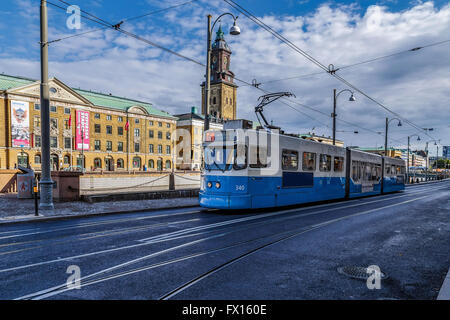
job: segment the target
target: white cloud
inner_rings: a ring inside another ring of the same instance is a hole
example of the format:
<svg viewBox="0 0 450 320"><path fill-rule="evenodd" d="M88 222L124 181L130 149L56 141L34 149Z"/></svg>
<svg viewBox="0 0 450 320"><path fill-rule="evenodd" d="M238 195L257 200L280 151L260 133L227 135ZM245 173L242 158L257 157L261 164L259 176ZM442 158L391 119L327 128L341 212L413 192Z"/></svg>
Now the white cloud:
<svg viewBox="0 0 450 320"><path fill-rule="evenodd" d="M152 102L155 106L172 113L188 112L191 105L201 106L200 84L203 80L204 68L191 63L113 31L100 31L57 43L50 50L50 73L70 85ZM361 15L357 6L330 7L326 3L307 16L266 16L260 18L266 23L326 65L332 63L338 67L447 39L450 28L450 4L438 9L430 2L423 2L401 12L390 12L386 7L374 5ZM423 127L435 127L443 143L450 145L449 119L450 103L449 87L450 83L449 43L338 71L340 75L395 111ZM236 77L250 82L254 77L260 82L318 72L318 68L242 16L238 19L242 33L239 37L226 36L233 53L231 65ZM151 21L138 21L126 25L126 29L137 33L150 40L178 51L203 63L205 59L206 13L223 12L223 3L219 1L208 2L209 7L194 5L167 12L164 16L172 28L154 27ZM325 74L321 75L270 83L261 87L269 91L291 91L298 97L294 100L313 107L328 115L332 112L332 88L345 89L344 85ZM338 117L375 131L384 132L384 118L390 115L372 102L356 93L357 102L348 102L348 97L343 93L338 100ZM314 121L280 103L267 106L267 117L291 132L310 131L314 126L316 133L331 135L331 131L321 123L331 124L331 118L291 104L319 121ZM0 59L0 70L10 74L39 78L39 61L2 55ZM238 82L238 116L254 119L253 108L262 92ZM339 133L337 137L345 139L348 144L382 145L384 136L367 133L360 129L338 122L338 130L352 131L356 129L361 134ZM391 129L392 136L406 142L405 136L414 132L412 128L405 125ZM228 17L221 22L224 30L231 25ZM52 34L59 37L69 34L51 29ZM163 6L180 3L176 0ZM149 0L156 7L157 2Z"/></svg>

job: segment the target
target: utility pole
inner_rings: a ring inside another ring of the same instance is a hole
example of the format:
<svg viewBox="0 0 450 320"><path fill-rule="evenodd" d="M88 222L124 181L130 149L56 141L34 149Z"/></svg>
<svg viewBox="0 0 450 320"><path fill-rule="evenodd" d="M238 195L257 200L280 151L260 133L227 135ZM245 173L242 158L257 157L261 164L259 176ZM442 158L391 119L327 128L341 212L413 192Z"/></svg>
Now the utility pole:
<svg viewBox="0 0 450 320"><path fill-rule="evenodd" d="M40 20L41 72L40 97L41 111L41 152L42 158L41 169L42 173L40 183L40 209L45 210L54 210L52 191L53 187L53 182L51 179L50 152L50 118L49 107L50 103L48 77L48 34L47 11L47 7L46 0L41 0L40 7Z"/></svg>
<svg viewBox="0 0 450 320"><path fill-rule="evenodd" d="M206 73L205 78L206 76L204 91L205 89L204 102L205 109L204 128L204 133L209 130L209 111L210 89L210 85L211 69L210 64L211 66L211 20L212 16L208 14L207 19L207 54Z"/></svg>
<svg viewBox="0 0 450 320"><path fill-rule="evenodd" d="M332 115L333 119L333 145L335 145L336 131L336 99L337 101L336 93L336 89L333 89L333 97L334 95L333 104L333 111Z"/></svg>
<svg viewBox="0 0 450 320"><path fill-rule="evenodd" d="M385 154L383 155L387 156L388 140L388 127L389 121L387 117L386 116L385 132Z"/></svg>

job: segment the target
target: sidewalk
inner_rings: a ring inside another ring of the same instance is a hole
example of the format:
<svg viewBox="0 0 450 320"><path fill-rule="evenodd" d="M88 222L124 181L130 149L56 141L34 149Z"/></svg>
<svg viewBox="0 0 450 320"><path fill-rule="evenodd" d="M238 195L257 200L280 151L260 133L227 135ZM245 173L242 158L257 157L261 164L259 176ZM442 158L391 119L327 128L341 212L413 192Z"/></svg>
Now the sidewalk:
<svg viewBox="0 0 450 320"><path fill-rule="evenodd" d="M445 278L439 293L437 299L438 300L450 300L450 267L449 270Z"/></svg>
<svg viewBox="0 0 450 320"><path fill-rule="evenodd" d="M55 202L54 205L55 208L53 212L47 212L39 211L39 217L35 217L34 199L17 199L17 193L12 193L8 194L0 194L0 225L6 223L23 221L44 220L58 218L101 214L151 210L168 208L173 209L183 207L189 207L198 206L198 198L182 198L160 199L132 201L114 201L93 203L89 203L80 201L68 202Z"/></svg>

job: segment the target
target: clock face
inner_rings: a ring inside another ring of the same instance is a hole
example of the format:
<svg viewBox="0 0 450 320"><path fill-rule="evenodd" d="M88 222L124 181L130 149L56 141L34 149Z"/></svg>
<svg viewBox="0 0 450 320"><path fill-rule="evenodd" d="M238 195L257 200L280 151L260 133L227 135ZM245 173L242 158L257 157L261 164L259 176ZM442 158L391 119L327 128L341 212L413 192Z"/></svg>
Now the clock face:
<svg viewBox="0 0 450 320"><path fill-rule="evenodd" d="M228 63L227 58L228 57L224 57L223 61L223 65L225 69L227 66L227 61Z"/></svg>
<svg viewBox="0 0 450 320"><path fill-rule="evenodd" d="M217 58L215 55L212 60L214 64L215 63L217 62Z"/></svg>

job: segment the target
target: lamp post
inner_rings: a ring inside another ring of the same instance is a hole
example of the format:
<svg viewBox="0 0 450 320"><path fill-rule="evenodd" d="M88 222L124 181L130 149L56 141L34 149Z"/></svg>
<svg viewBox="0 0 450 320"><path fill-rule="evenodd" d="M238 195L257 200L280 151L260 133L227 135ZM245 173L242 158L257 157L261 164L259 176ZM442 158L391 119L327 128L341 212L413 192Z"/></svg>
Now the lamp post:
<svg viewBox="0 0 450 320"><path fill-rule="evenodd" d="M437 144L436 140L430 140L431 141L427 141L426 144L425 150L426 154L426 172L425 170L426 177L426 181L428 181L428 177L429 161L429 153L428 146L429 142L433 142L434 141L434 145L438 145Z"/></svg>
<svg viewBox="0 0 450 320"><path fill-rule="evenodd" d="M41 72L40 97L41 111L41 152L42 158L41 169L42 173L40 181L40 209L47 210L54 210L52 191L53 183L51 179L50 152L50 112L49 108L50 102L48 75L48 34L47 11L47 4L45 0L41 0L40 7L40 38Z"/></svg>
<svg viewBox="0 0 450 320"><path fill-rule="evenodd" d="M390 120L386 117L385 135L385 156L387 156L388 144L388 127L390 122L394 120L398 120L398 126L402 126L400 119L396 118L390 119Z"/></svg>
<svg viewBox="0 0 450 320"><path fill-rule="evenodd" d="M409 136L408 137L407 157L407 183L409 183L409 161L410 145L410 138L415 136L419 137L417 139L417 141L420 141L420 136L416 135L418 134L414 134Z"/></svg>
<svg viewBox="0 0 450 320"><path fill-rule="evenodd" d="M206 67L206 74L204 102L205 109L204 128L205 133L209 128L209 104L211 72L211 53L212 49L211 44L211 35L216 23L220 20L220 18L226 15L230 15L234 19L234 23L230 30L231 35L240 35L240 28L236 24L237 17L230 13L222 14L216 19L211 28L211 20L212 16L210 15L207 16L207 44Z"/></svg>
<svg viewBox="0 0 450 320"><path fill-rule="evenodd" d="M337 99L340 94L346 91L350 92L351 94L349 101L353 101L352 102L356 101L355 97L354 96L354 92L348 89L344 89L340 91L340 92L336 94L336 89L333 89L334 98L333 101L333 112L331 116L332 116L333 120L333 145L335 145L336 137L336 111Z"/></svg>

